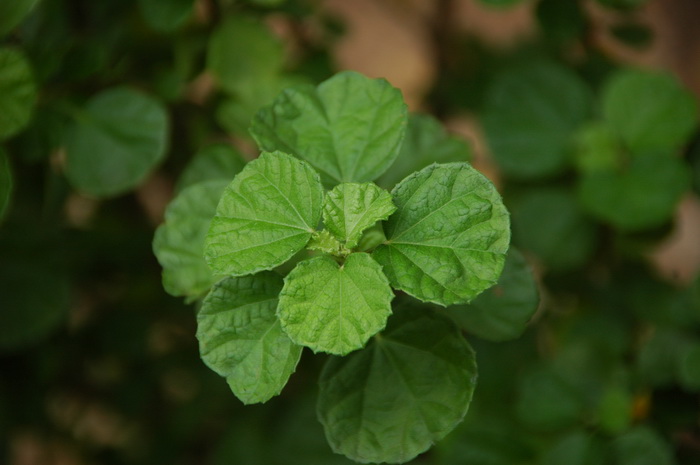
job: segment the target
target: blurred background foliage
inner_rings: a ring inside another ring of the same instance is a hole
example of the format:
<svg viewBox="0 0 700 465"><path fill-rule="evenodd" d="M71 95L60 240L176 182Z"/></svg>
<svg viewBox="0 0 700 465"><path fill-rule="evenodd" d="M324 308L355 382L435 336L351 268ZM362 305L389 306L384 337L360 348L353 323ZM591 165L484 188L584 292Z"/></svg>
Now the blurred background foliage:
<svg viewBox="0 0 700 465"><path fill-rule="evenodd" d="M415 464L527 465L690 465L700 463L700 202L700 139L697 98L700 93L700 3L691 0L71 0L5 0L0 5L0 462L11 464L349 464L330 451L315 415L316 381L324 356L307 353L283 394L264 405L243 407L223 382L199 360L193 308L163 292L160 267L151 250L153 235L173 194L201 179L228 179L257 154L247 129L251 116L284 88L299 83L319 83L340 69L353 69L374 77L385 77L402 91L412 111L433 115L450 130L442 133L434 118L419 114L411 118L411 145L380 182L389 187L420 165L466 156L496 183L512 213L513 239L535 272L543 303L522 336L519 315L508 316L506 302L495 325L476 303L463 309L460 322L477 352L480 375L475 399L463 424Z"/></svg>

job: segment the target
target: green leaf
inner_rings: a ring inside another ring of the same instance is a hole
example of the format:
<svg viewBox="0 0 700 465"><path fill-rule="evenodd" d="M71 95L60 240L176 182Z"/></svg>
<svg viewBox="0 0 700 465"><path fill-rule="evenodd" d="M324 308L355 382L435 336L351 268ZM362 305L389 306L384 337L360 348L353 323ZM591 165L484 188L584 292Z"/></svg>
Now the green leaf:
<svg viewBox="0 0 700 465"><path fill-rule="evenodd" d="M542 457L541 465L598 465L606 463L603 445L596 437L583 430L577 430L565 436L556 442Z"/></svg>
<svg viewBox="0 0 700 465"><path fill-rule="evenodd" d="M422 300L444 305L467 303L483 291L495 284L502 271L510 240L509 217L498 193L491 182L467 163L453 163L441 165L432 165L401 181L391 192L398 210L385 223L386 242L374 251L373 256L384 267L384 271L394 287L402 290Z"/></svg>
<svg viewBox="0 0 700 465"><path fill-rule="evenodd" d="M160 102L136 90L121 87L106 90L89 100L83 110L76 113L76 120L72 128L68 131L66 143L66 175L73 186L79 190L97 197L106 197L122 194L138 186L165 156L168 134L168 120L165 108Z"/></svg>
<svg viewBox="0 0 700 465"><path fill-rule="evenodd" d="M516 196L509 205L512 214L513 230L513 243L523 250L532 252L547 266L556 270L573 269L584 264L594 251L596 244L596 227L586 216L580 207L574 194L565 188L547 187L526 191Z"/></svg>
<svg viewBox="0 0 700 465"><path fill-rule="evenodd" d="M12 191L13 183L12 173L10 167L9 160L4 151L0 147L0 221L3 217L9 204Z"/></svg>
<svg viewBox="0 0 700 465"><path fill-rule="evenodd" d="M683 349L680 357L679 378L681 383L687 390L700 391L700 343L696 342L693 342Z"/></svg>
<svg viewBox="0 0 700 465"><path fill-rule="evenodd" d="M263 81L271 79L281 71L284 63L284 52L282 44L260 20L237 15L228 17L214 32L209 42L207 58L207 68L212 72L223 89L234 94L243 91L257 81Z"/></svg>
<svg viewBox="0 0 700 465"><path fill-rule="evenodd" d="M676 463L673 457L672 447L662 437L649 427L645 426L637 426L616 439L612 444L616 458L616 463L620 465L672 465Z"/></svg>
<svg viewBox="0 0 700 465"><path fill-rule="evenodd" d="M682 86L674 76L657 72L634 70L622 70L611 77L603 90L602 101L603 116L607 123L622 139L629 149L634 152L667 151L675 150L685 143L698 123L698 107L692 94Z"/></svg>
<svg viewBox="0 0 700 465"><path fill-rule="evenodd" d="M31 68L25 56L21 51L11 48L0 48L0 141L13 136L26 126L30 119L36 98L36 89Z"/></svg>
<svg viewBox="0 0 700 465"><path fill-rule="evenodd" d="M210 180L225 180L229 182L243 169L246 163L240 153L230 145L226 144L214 144L206 147L200 150L188 164L180 176L177 183L176 191L181 191L185 188L203 181Z"/></svg>
<svg viewBox="0 0 700 465"><path fill-rule="evenodd" d="M205 242L205 258L215 274L239 276L271 269L287 261L307 244L320 220L323 197L323 190L318 174L307 163L280 152L265 153L251 162L235 177L222 196Z"/></svg>
<svg viewBox="0 0 700 465"><path fill-rule="evenodd" d="M519 337L525 330L528 322L538 308L539 300L539 295L533 274L528 264L520 252L512 247L508 253L503 271L497 284L480 295L468 305L454 307L443 311L453 318L462 329L476 335L481 338L499 342Z"/></svg>
<svg viewBox="0 0 700 465"><path fill-rule="evenodd" d="M143 17L150 26L157 31L165 32L174 31L185 23L192 14L193 6L193 0L139 0L139 6Z"/></svg>
<svg viewBox="0 0 700 465"><path fill-rule="evenodd" d="M312 250L319 251L339 257L348 255L351 251L341 244L339 240L327 230L325 228L323 231L313 233L311 241L307 245L307 250Z"/></svg>
<svg viewBox="0 0 700 465"><path fill-rule="evenodd" d="M302 348L291 341L283 331L275 314L279 292L282 288L282 277L272 272L265 272L250 276L225 279L216 284L204 301L197 317L197 337L200 343L200 353L203 360L210 368L225 378L235 395L246 404L264 402L279 394L296 368Z"/></svg>
<svg viewBox="0 0 700 465"><path fill-rule="evenodd" d="M38 2L38 0L14 0L10 1L5 1L0 3L0 37L6 34L16 27L28 14Z"/></svg>
<svg viewBox="0 0 700 465"><path fill-rule="evenodd" d="M472 157L472 152L467 140L448 134L438 119L426 114L413 114L409 115L407 131L398 157L388 170L377 180L377 184L390 188L400 181L414 172L424 168L434 162L441 163L465 161L470 161Z"/></svg>
<svg viewBox="0 0 700 465"><path fill-rule="evenodd" d="M367 253L354 253L349 255L341 266L329 256L315 257L299 263L285 278L285 284L280 296L278 314L285 331L295 343L309 347L315 352L321 351L341 355L363 347L369 338L384 328L388 317L391 313L391 301L394 295L380 266Z"/></svg>
<svg viewBox="0 0 700 465"><path fill-rule="evenodd" d="M307 161L321 173L326 183L353 182L367 182L376 179L393 163L399 152L406 128L407 110L400 91L382 79L370 79L358 73L348 71L337 74L315 88L311 86L301 86L284 91L271 106L263 108L253 119L250 132L262 150L282 150Z"/></svg>
<svg viewBox="0 0 700 465"><path fill-rule="evenodd" d="M201 297L217 280L204 259L204 241L221 195L228 183L221 180L201 182L185 189L169 204L165 213L165 222L156 230L152 249L163 269L162 279L165 290L173 296L186 296L192 298Z"/></svg>
<svg viewBox="0 0 700 465"><path fill-rule="evenodd" d="M423 310L407 309L392 316L386 330L363 350L342 358L336 357L329 359L321 374L318 404L318 416L325 429L327 438L333 450L359 462L379 462L402 463L412 459L453 430L466 414L475 387L477 372L474 352L453 323L437 314Z"/></svg>
<svg viewBox="0 0 700 465"><path fill-rule="evenodd" d="M396 209L394 205L390 194L373 183L341 183L330 191L324 199L323 213L324 226L350 249L355 247L366 229L372 226L378 221L387 219Z"/></svg>
<svg viewBox="0 0 700 465"><path fill-rule="evenodd" d="M653 155L633 156L625 169L617 172L597 172L585 174L580 180L578 194L581 204L587 211L623 231L634 231L659 226L670 219L683 194L689 189L691 176L688 167L679 160L671 157Z"/></svg>
<svg viewBox="0 0 700 465"><path fill-rule="evenodd" d="M581 127L574 135L575 157L575 162L579 172L609 171L620 168L622 163L622 153L619 140L611 129L606 125L602 123L593 123Z"/></svg>
<svg viewBox="0 0 700 465"><path fill-rule="evenodd" d="M483 123L487 139L496 161L505 175L515 178L539 178L560 173L569 163L569 145L572 134L588 116L591 105L591 94L584 82L569 69L548 62L535 62L508 69L496 77L487 92L483 117Z"/></svg>

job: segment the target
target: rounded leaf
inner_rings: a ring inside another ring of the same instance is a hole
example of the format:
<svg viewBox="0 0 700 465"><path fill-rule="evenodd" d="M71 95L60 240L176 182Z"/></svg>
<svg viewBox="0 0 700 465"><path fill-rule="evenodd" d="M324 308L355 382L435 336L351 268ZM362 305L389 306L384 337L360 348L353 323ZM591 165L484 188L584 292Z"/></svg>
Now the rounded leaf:
<svg viewBox="0 0 700 465"><path fill-rule="evenodd" d="M656 72L637 70L623 70L614 75L607 83L603 91L602 99L603 115L607 123L622 139L630 150L635 152L644 151L667 151L676 149L686 142L698 123L698 107L694 97L688 90L684 89L673 75Z"/></svg>
<svg viewBox="0 0 700 465"><path fill-rule="evenodd" d="M285 90L271 105L260 110L253 120L249 130L262 150L281 150L306 160L321 173L326 183L335 184L341 182L369 182L380 176L396 159L405 133L407 117L407 110L400 91L383 79L371 79L355 72L346 71L335 75L315 88L311 86L302 86Z"/></svg>
<svg viewBox="0 0 700 465"><path fill-rule="evenodd" d="M480 293L495 284L502 271L510 240L509 217L500 196L491 182L467 163L433 164L405 179L391 191L397 210L384 224L387 241L373 252L373 257L384 267L384 271L394 287L403 290L421 300L433 302L443 306L469 302Z"/></svg>
<svg viewBox="0 0 700 465"><path fill-rule="evenodd" d="M341 183L326 194L322 213L325 227L339 240L345 242L345 247L350 248L355 247L366 229L372 226L378 221L387 219L389 215L396 210L389 193L372 183Z"/></svg>
<svg viewBox="0 0 700 465"><path fill-rule="evenodd" d="M481 338L498 342L516 338L524 332L529 321L536 311L539 303L539 292L532 271L522 254L515 249L511 247L508 253L503 271L497 284L480 295L468 305L451 307L444 311L455 320L462 329Z"/></svg>
<svg viewBox="0 0 700 465"><path fill-rule="evenodd" d="M384 328L388 317L391 313L391 301L394 295L380 266L367 253L352 253L341 266L329 256L315 257L299 263L285 279L285 284L280 296L278 314L285 332L297 343L308 347L315 352L321 351L341 355L363 347L369 338Z"/></svg>
<svg viewBox="0 0 700 465"><path fill-rule="evenodd" d="M464 417L470 404L477 377L475 354L452 322L432 312L407 308L392 317L386 330L365 348L346 357L334 357L329 359L321 374L317 412L329 442L334 451L361 463L378 462L402 463L410 460L427 449L454 429Z"/></svg>
<svg viewBox="0 0 700 465"><path fill-rule="evenodd" d="M18 50L10 48L0 48L0 141L13 136L26 126L30 119L36 98L36 87L30 66L24 54Z"/></svg>
<svg viewBox="0 0 700 465"><path fill-rule="evenodd" d="M320 220L323 197L323 189L318 175L310 165L289 155L279 152L264 153L257 159L247 164L228 186L222 195L205 241L205 259L216 275L240 276L271 269L287 261L307 244Z"/></svg>
<svg viewBox="0 0 700 465"><path fill-rule="evenodd" d="M535 178L557 174L570 162L569 147L571 135L588 116L591 105L591 94L583 81L569 69L548 62L536 62L507 70L495 78L486 95L483 123L487 139L496 161L504 174L516 178Z"/></svg>
<svg viewBox="0 0 700 465"><path fill-rule="evenodd" d="M220 180L200 182L185 189L168 205L165 214L165 222L156 230L153 242L153 251L163 269L162 279L165 290L173 296L186 296L193 298L203 295L217 280L204 259L204 241L221 195L228 182Z"/></svg>
<svg viewBox="0 0 700 465"><path fill-rule="evenodd" d="M165 155L168 133L168 121L166 111L162 104L153 98L133 89L125 88L114 88L102 92L88 101L84 109L77 114L77 118L73 126L69 131L66 143L66 175L75 188L93 196L104 197L122 194L138 186Z"/></svg>
<svg viewBox="0 0 700 465"><path fill-rule="evenodd" d="M180 176L177 183L176 190L180 191L189 186L205 181L218 179L230 182L236 174L240 172L244 167L246 162L238 151L230 145L226 144L216 144L204 148L199 151L188 164L183 171Z"/></svg>
<svg viewBox="0 0 700 465"><path fill-rule="evenodd" d="M200 353L203 360L210 368L225 378L235 395L246 404L264 402L279 394L296 368L302 349L291 341L283 331L275 314L279 292L282 288L282 277L272 272L264 272L257 275L225 279L216 284L204 300L197 316L197 335L200 345Z"/></svg>

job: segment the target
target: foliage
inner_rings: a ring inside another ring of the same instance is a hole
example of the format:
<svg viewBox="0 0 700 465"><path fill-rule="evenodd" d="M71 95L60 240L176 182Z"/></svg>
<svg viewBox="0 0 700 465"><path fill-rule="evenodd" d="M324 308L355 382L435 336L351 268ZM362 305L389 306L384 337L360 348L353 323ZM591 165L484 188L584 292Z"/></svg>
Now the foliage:
<svg viewBox="0 0 700 465"><path fill-rule="evenodd" d="M300 0L104 0L17 0L0 5L0 402L0 463L19 463L28 454L67 463L282 464L414 463L427 465L696 464L700 458L698 423L700 384L700 281L696 263L681 277L662 272L655 258L661 246L678 236L700 189L700 141L698 100L674 70L639 68L610 51L617 47L641 53L665 37L644 22L643 0L554 1L480 0L470 7L499 18L516 9L537 23L539 33L509 49L493 49L484 38L459 30L457 1L435 2L420 34L433 49L430 93L405 99L428 113L411 112L397 83L338 68L338 38L356 31L315 2ZM467 113L480 129L470 141L452 131ZM690 261L698 248L680 254Z"/></svg>

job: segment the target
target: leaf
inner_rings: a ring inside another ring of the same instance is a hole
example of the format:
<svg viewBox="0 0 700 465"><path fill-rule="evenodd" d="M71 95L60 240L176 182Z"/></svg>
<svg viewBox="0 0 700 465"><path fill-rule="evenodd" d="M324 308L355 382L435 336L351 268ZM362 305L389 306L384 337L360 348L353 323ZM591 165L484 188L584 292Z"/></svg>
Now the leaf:
<svg viewBox="0 0 700 465"><path fill-rule="evenodd" d="M604 221L623 231L634 231L659 226L670 219L681 197L690 187L690 169L678 159L651 154L632 157L625 169L617 172L598 172L585 174L580 180L578 188L578 196L582 206L589 212Z"/></svg>
<svg viewBox="0 0 700 465"><path fill-rule="evenodd" d="M514 197L513 202L509 203L513 225L513 243L523 250L532 252L548 267L555 270L570 270L583 265L590 257L596 248L596 227L587 217L578 204L576 197L568 189L553 187L546 187L525 191Z"/></svg>
<svg viewBox="0 0 700 465"><path fill-rule="evenodd" d="M241 154L229 144L216 144L202 148L187 165L178 180L176 190L179 192L185 188L203 181L212 180L225 180L230 182L236 174L242 170L246 163Z"/></svg>
<svg viewBox="0 0 700 465"><path fill-rule="evenodd" d="M374 251L373 256L382 266L393 287L400 289L421 300L433 302L443 306L469 302L480 293L495 284L501 273L510 241L510 234L508 213L492 183L467 163L453 163L441 165L434 164L404 179L391 191L397 210L385 223L384 229L388 240Z"/></svg>
<svg viewBox="0 0 700 465"><path fill-rule="evenodd" d="M441 163L464 161L470 161L472 157L472 152L467 140L448 134L438 119L426 114L410 114L408 121L408 125L405 137L403 141L399 155L389 170L384 173L376 182L381 186L391 188L398 182L414 172L424 168L434 162Z"/></svg>
<svg viewBox="0 0 700 465"><path fill-rule="evenodd" d="M264 402L279 394L296 368L302 348L291 341L283 331L275 314L278 294L282 288L282 278L273 272L264 272L252 276L228 278L217 283L205 300L197 316L197 337L200 343L200 353L203 360L210 368L225 378L235 395L245 404Z"/></svg>
<svg viewBox="0 0 700 465"><path fill-rule="evenodd" d="M120 87L106 90L89 100L84 108L75 115L77 119L67 135L66 146L66 174L70 182L76 189L97 197L107 197L122 194L138 186L165 155L168 135L168 121L166 111L162 104L153 98L133 89Z"/></svg>
<svg viewBox="0 0 700 465"><path fill-rule="evenodd" d="M38 2L38 0L14 0L10 1L5 1L0 3L0 37L6 34L16 27L29 13Z"/></svg>
<svg viewBox="0 0 700 465"><path fill-rule="evenodd" d="M618 139L609 127L602 123L594 123L583 126L574 134L575 160L579 172L609 171L619 169L622 164L622 148Z"/></svg>
<svg viewBox="0 0 700 465"><path fill-rule="evenodd" d="M692 94L681 86L675 77L665 73L627 69L619 71L608 80L602 92L602 106L603 116L607 123L622 139L629 149L635 152L672 151L677 149L686 142L698 123L698 107Z"/></svg>
<svg viewBox="0 0 700 465"><path fill-rule="evenodd" d="M218 279L213 275L204 258L204 241L221 195L228 183L222 180L200 182L185 189L169 204L165 213L165 222L156 230L153 242L153 250L163 269L162 279L165 290L173 296L186 296L190 298L196 298L204 294Z"/></svg>
<svg viewBox="0 0 700 465"><path fill-rule="evenodd" d="M329 359L321 374L318 404L318 416L325 429L327 438L334 451L361 463L376 462L402 463L412 459L453 430L466 414L475 387L477 372L474 352L451 321L434 313L421 310L407 309L391 317L386 331L372 341L368 347L343 358L335 357Z"/></svg>
<svg viewBox="0 0 700 465"><path fill-rule="evenodd" d="M193 0L139 0L139 6L143 17L150 26L157 31L164 32L174 31L180 27L189 19L192 14L193 6Z"/></svg>
<svg viewBox="0 0 700 465"><path fill-rule="evenodd" d="M444 312L454 319L461 328L483 339L499 342L519 337L525 330L527 324L538 308L539 300L538 290L532 272L522 254L512 247L508 253L503 271L497 284L480 295L469 304L448 309Z"/></svg>
<svg viewBox="0 0 700 465"><path fill-rule="evenodd" d="M556 174L563 170L569 162L569 146L571 135L588 116L591 105L591 94L584 82L569 69L547 62L534 62L507 69L495 78L487 92L484 106L483 123L487 139L496 161L505 175L524 179L539 178Z"/></svg>
<svg viewBox="0 0 700 465"><path fill-rule="evenodd" d="M13 183L12 173L10 170L9 160L4 151L0 147L0 221L3 217L9 204L12 191Z"/></svg>
<svg viewBox="0 0 700 465"><path fill-rule="evenodd" d="M635 427L617 438L612 444L616 459L616 463L620 465L672 465L676 463L673 457L673 448L661 436L649 427L640 425Z"/></svg>
<svg viewBox="0 0 700 465"><path fill-rule="evenodd" d="M378 221L387 219L396 209L394 205L390 194L373 183L341 183L330 191L325 198L322 212L324 224L330 232L350 249L356 246L364 231Z"/></svg>
<svg viewBox="0 0 700 465"><path fill-rule="evenodd" d="M323 197L323 190L318 174L306 163L281 152L264 153L257 159L249 163L234 179L224 192L220 201L205 242L205 258L215 274L239 276L271 269L287 261L307 244L320 220Z"/></svg>
<svg viewBox="0 0 700 465"><path fill-rule="evenodd" d="M341 355L363 347L369 338L384 328L388 317L391 313L391 301L394 295L380 266L367 253L352 253L341 266L328 256L318 256L299 263L287 276L280 297L278 313L283 328L293 341L310 348L315 352L321 351Z"/></svg>
<svg viewBox="0 0 700 465"><path fill-rule="evenodd" d="M606 462L603 445L598 438L583 430L575 430L556 442L550 449L546 451L540 463L543 465L559 465L563 464L572 465L598 465Z"/></svg>
<svg viewBox="0 0 700 465"><path fill-rule="evenodd" d="M208 46L207 59L207 68L213 73L221 87L226 91L234 94L240 92L257 81L264 81L272 78L280 72L284 63L284 52L282 44L261 21L238 15L229 17L213 32Z"/></svg>
<svg viewBox="0 0 700 465"><path fill-rule="evenodd" d="M679 365L679 378L681 385L690 391L700 391L700 343L696 342L693 342L683 349L680 358Z"/></svg>
<svg viewBox="0 0 700 465"><path fill-rule="evenodd" d="M31 68L25 56L21 51L11 48L0 48L0 142L16 134L26 126L30 119L36 98L36 89Z"/></svg>
<svg viewBox="0 0 700 465"><path fill-rule="evenodd" d="M325 183L334 184L341 182L369 182L380 176L396 159L405 133L407 110L400 91L383 79L370 79L358 73L347 71L335 75L315 88L311 86L302 86L285 90L272 105L265 107L253 118L250 132L262 150L281 150L306 160L322 174Z"/></svg>

